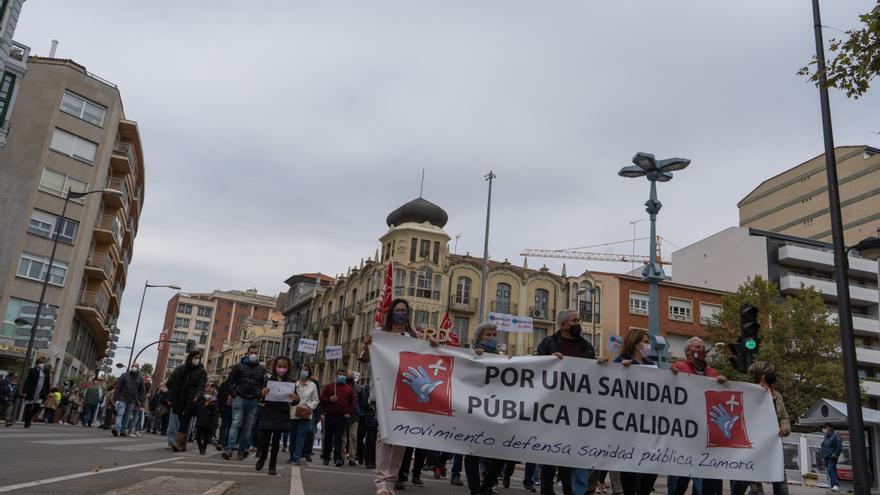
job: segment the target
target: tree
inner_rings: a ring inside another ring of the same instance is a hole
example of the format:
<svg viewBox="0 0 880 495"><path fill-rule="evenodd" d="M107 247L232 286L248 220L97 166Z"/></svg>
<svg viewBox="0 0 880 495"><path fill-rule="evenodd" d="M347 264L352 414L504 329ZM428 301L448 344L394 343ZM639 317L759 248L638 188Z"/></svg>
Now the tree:
<svg viewBox="0 0 880 495"><path fill-rule="evenodd" d="M141 367L140 369L141 373L145 376L150 376L152 375L154 371L153 364L151 363L144 363Z"/></svg>
<svg viewBox="0 0 880 495"><path fill-rule="evenodd" d="M829 44L829 50L836 56L826 63L827 87L834 87L845 91L848 97L857 98L865 93L869 88L870 81L880 73L880 0L877 4L869 13L858 16L864 27L845 31L848 38L843 40L832 38ZM798 75L809 75L810 80L818 84L819 80L818 71L814 72L811 66L817 66L815 57L812 62L798 71Z"/></svg>
<svg viewBox="0 0 880 495"><path fill-rule="evenodd" d="M777 372L776 388L782 393L788 411L794 421L805 413L820 398L844 401L843 370L840 354L839 325L828 321L828 311L819 292L811 287L803 287L795 297L782 297L777 286L759 276L754 279L750 279L735 292L722 298L722 311L715 323L710 326L709 331L716 342L735 342L740 330L740 305L745 301L759 309L760 335L761 343L755 359L773 362ZM717 353L712 363L721 373L733 379L746 381L745 375L734 370L727 360L729 352Z"/></svg>

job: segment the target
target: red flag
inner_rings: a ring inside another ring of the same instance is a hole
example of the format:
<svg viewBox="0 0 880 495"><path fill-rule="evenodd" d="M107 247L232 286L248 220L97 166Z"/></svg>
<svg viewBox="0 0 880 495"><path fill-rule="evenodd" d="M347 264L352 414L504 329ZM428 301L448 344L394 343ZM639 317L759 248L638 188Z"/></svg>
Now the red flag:
<svg viewBox="0 0 880 495"><path fill-rule="evenodd" d="M448 338L445 345L456 346L460 346L461 344L458 337L456 333L452 328L453 324L451 319L447 310L443 319L441 323L440 328L448 331Z"/></svg>
<svg viewBox="0 0 880 495"><path fill-rule="evenodd" d="M388 312L392 299L393 289L393 272L392 263L390 260L385 278L383 287L381 291L374 318L374 323L380 326L384 325L387 312Z"/></svg>

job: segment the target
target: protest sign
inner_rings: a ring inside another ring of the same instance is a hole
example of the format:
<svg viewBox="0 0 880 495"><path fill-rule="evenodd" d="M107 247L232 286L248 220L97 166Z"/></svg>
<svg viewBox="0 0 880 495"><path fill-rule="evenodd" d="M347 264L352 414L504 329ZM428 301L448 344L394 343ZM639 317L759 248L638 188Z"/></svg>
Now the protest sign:
<svg viewBox="0 0 880 495"><path fill-rule="evenodd" d="M360 382L360 378L361 376L359 372L355 371L353 371L353 378L356 384Z"/></svg>
<svg viewBox="0 0 880 495"><path fill-rule="evenodd" d="M300 338L298 346L298 352L302 352L308 354L316 354L317 352L318 341L312 339Z"/></svg>
<svg viewBox="0 0 880 495"><path fill-rule="evenodd" d="M533 332L533 319L529 317L511 315L503 313L499 313L489 312L489 321L493 322L497 325L498 331L517 333L529 333Z"/></svg>
<svg viewBox="0 0 880 495"><path fill-rule="evenodd" d="M443 346L433 348L426 342L380 331L374 333L370 350L372 374L375 385L380 435L384 443L542 464L723 479L770 481L783 480L782 447L771 394L759 386L740 382L719 383L703 376L611 363L600 365L593 360L536 356L509 358Z"/></svg>
<svg viewBox="0 0 880 495"><path fill-rule="evenodd" d="M337 360L342 358L343 356L342 346L336 345L338 346L325 346L325 359L329 361L330 360Z"/></svg>
<svg viewBox="0 0 880 495"><path fill-rule="evenodd" d="M269 393L265 397L265 401L284 402L290 402L289 395L296 393L295 392L295 382L284 382L269 380L267 383L267 388L269 389Z"/></svg>

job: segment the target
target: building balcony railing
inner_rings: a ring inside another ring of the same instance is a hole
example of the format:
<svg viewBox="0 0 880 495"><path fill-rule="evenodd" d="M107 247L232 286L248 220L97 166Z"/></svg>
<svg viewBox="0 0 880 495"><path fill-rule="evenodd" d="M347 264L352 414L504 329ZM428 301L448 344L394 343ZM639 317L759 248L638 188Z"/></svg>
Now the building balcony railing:
<svg viewBox="0 0 880 495"><path fill-rule="evenodd" d="M121 223L116 215L108 214L103 214L98 219L95 226L94 236L97 241L111 243L121 244L122 233L121 228Z"/></svg>
<svg viewBox="0 0 880 495"><path fill-rule="evenodd" d="M128 143L117 141L113 147L110 164L113 171L123 176L130 174L136 169L136 159L133 146Z"/></svg>
<svg viewBox="0 0 880 495"><path fill-rule="evenodd" d="M349 321L354 319L355 314L353 306L347 306L343 311L343 316L346 320L350 320Z"/></svg>
<svg viewBox="0 0 880 495"><path fill-rule="evenodd" d="M780 291L784 294L795 294L801 290L801 286L812 286L821 293L824 300L834 302L838 301L836 283L833 279L820 277L813 275L808 275L790 271L782 271L780 275ZM877 287L863 284L850 284L849 288L850 292L850 298L853 303L860 305L872 305L877 303L879 294Z"/></svg>
<svg viewBox="0 0 880 495"><path fill-rule="evenodd" d="M450 309L461 312L474 313L478 310L479 304L479 298L468 297L466 298L460 298L462 299L453 298L450 304Z"/></svg>
<svg viewBox="0 0 880 495"><path fill-rule="evenodd" d="M857 346L856 351L857 361L863 364L880 365L880 348L865 346Z"/></svg>
<svg viewBox="0 0 880 495"><path fill-rule="evenodd" d="M110 255L105 252L94 252L86 259L86 272L98 278L104 280L109 280L113 275L113 261Z"/></svg>
<svg viewBox="0 0 880 495"><path fill-rule="evenodd" d="M865 392L866 395L870 397L880 397L880 381L874 381L878 379L863 379L860 383Z"/></svg>
<svg viewBox="0 0 880 495"><path fill-rule="evenodd" d="M334 325L341 324L342 318L342 314L338 311L331 313L331 324Z"/></svg>
<svg viewBox="0 0 880 495"><path fill-rule="evenodd" d="M103 291L92 292L88 291L82 291L78 300L76 308L93 329L99 328L103 328L106 320L109 302L108 297Z"/></svg>
<svg viewBox="0 0 880 495"><path fill-rule="evenodd" d="M514 315L518 315L518 304L516 303L498 304L497 300L490 303L490 312L494 312L507 314Z"/></svg>
<svg viewBox="0 0 880 495"><path fill-rule="evenodd" d="M9 50L9 61L19 68L20 72L26 71L28 58L31 48L14 41L12 41L12 45Z"/></svg>
<svg viewBox="0 0 880 495"><path fill-rule="evenodd" d="M127 212L129 200L129 192L128 187L124 179L108 176L105 185L105 189L121 191L123 193L122 197L112 194L106 193L103 195L106 203L110 205L124 208Z"/></svg>

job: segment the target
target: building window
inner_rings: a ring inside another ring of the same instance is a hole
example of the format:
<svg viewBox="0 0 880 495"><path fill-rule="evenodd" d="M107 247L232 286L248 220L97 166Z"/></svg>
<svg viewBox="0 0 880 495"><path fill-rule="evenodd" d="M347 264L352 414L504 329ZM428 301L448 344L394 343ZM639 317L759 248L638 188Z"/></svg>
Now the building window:
<svg viewBox="0 0 880 495"><path fill-rule="evenodd" d="M438 242L434 242L433 245L433 255L432 262L435 264L439 264L440 248L440 243Z"/></svg>
<svg viewBox="0 0 880 495"><path fill-rule="evenodd" d="M431 253L431 242L428 240L421 240L419 250L419 259L430 259Z"/></svg>
<svg viewBox="0 0 880 495"><path fill-rule="evenodd" d="M414 326L418 328L427 328L429 324L431 315L426 311L416 310L414 313Z"/></svg>
<svg viewBox="0 0 880 495"><path fill-rule="evenodd" d="M587 282L582 282L580 285L581 294L578 294L578 307L577 305L580 320L584 322L592 322L592 305L593 287L591 283Z"/></svg>
<svg viewBox="0 0 880 495"><path fill-rule="evenodd" d="M194 324L194 328L197 330L207 331L209 328L209 322L196 320Z"/></svg>
<svg viewBox="0 0 880 495"><path fill-rule="evenodd" d="M172 340L186 341L189 338L187 332L177 331L173 331L172 334Z"/></svg>
<svg viewBox="0 0 880 495"><path fill-rule="evenodd" d="M578 307L578 303L577 299L578 297L577 293L578 289L578 285L576 283L571 285L571 291L570 289L571 297L571 308L576 308Z"/></svg>
<svg viewBox="0 0 880 495"><path fill-rule="evenodd" d="M14 90L16 77L13 73L6 71L3 75L2 80L0 83L0 127L6 122L7 113L12 101L13 92ZM2 19L3 11L0 9L0 19Z"/></svg>
<svg viewBox="0 0 880 495"><path fill-rule="evenodd" d="M28 232L50 239L53 228L59 241L69 244L73 244L78 226L78 222L67 219L62 220L57 216L40 210L34 209L28 226Z"/></svg>
<svg viewBox="0 0 880 495"><path fill-rule="evenodd" d="M497 286L496 292L495 311L501 313L510 314L511 310L511 285L504 283L499 283Z"/></svg>
<svg viewBox="0 0 880 495"><path fill-rule="evenodd" d="M629 303L629 307L630 313L640 315L648 315L649 311L649 295L641 293L630 292Z"/></svg>
<svg viewBox="0 0 880 495"><path fill-rule="evenodd" d="M669 318L677 321L692 322L692 311L691 302L688 300L669 298Z"/></svg>
<svg viewBox="0 0 880 495"><path fill-rule="evenodd" d="M2 329L2 336L7 338L14 339L17 337L16 332L17 327L15 320L21 318L34 318L38 304L36 302L10 297L9 302L6 308ZM48 332L51 336L53 330L58 307L46 304L44 304L41 313L41 317L37 327L38 332L43 333L42 331ZM30 326L28 326L26 331L30 332Z"/></svg>
<svg viewBox="0 0 880 495"><path fill-rule="evenodd" d="M423 267L417 271L417 278L416 297L430 298L432 297L432 293L433 271L428 267Z"/></svg>
<svg viewBox="0 0 880 495"><path fill-rule="evenodd" d="M100 127L103 126L106 108L68 91L65 91L62 101L60 109L62 111Z"/></svg>
<svg viewBox="0 0 880 495"><path fill-rule="evenodd" d="M59 196L66 197L68 189L74 192L86 192L88 187L88 183L70 176L56 172L47 168L43 170L40 182L39 189L45 192ZM84 203L84 198L78 198L70 200L80 203Z"/></svg>
<svg viewBox="0 0 880 495"><path fill-rule="evenodd" d="M178 328L189 328L190 324L190 318L176 317L175 320L175 324L174 326Z"/></svg>
<svg viewBox="0 0 880 495"><path fill-rule="evenodd" d="M403 296L405 291L406 277L406 271L402 269L394 269L394 296L398 297Z"/></svg>
<svg viewBox="0 0 880 495"><path fill-rule="evenodd" d="M418 240L417 238L413 238L411 239L410 250L410 261L412 262L416 261L416 254L418 246Z"/></svg>
<svg viewBox="0 0 880 495"><path fill-rule="evenodd" d="M212 317L213 309L208 307L206 307L198 306L197 314L201 317L211 318Z"/></svg>
<svg viewBox="0 0 880 495"><path fill-rule="evenodd" d="M21 257L17 272L17 276L41 282L45 279L49 263L49 259L38 255L23 253ZM63 286L65 281L69 264L55 260L52 267L48 283L59 286Z"/></svg>
<svg viewBox="0 0 880 495"><path fill-rule="evenodd" d="M549 292L547 290L538 288L535 292L535 301L533 317L541 319L548 319Z"/></svg>
<svg viewBox="0 0 880 495"><path fill-rule="evenodd" d="M455 301L457 304L461 304L466 305L470 304L470 300L471 286L472 282L469 277L458 277L456 285L456 292Z"/></svg>
<svg viewBox="0 0 880 495"><path fill-rule="evenodd" d="M718 320L722 311L722 306L716 304L712 304L700 302L700 325L709 325Z"/></svg>
<svg viewBox="0 0 880 495"><path fill-rule="evenodd" d="M469 341L469 319L464 317L457 317L457 316L453 318L453 329L457 335L462 346L464 347L468 347Z"/></svg>
<svg viewBox="0 0 880 495"><path fill-rule="evenodd" d="M601 289L597 286L595 286L593 294L593 317L596 324L601 323L600 315L601 295Z"/></svg>
<svg viewBox="0 0 880 495"><path fill-rule="evenodd" d="M431 324L430 328L434 328L435 329L439 328L439 312L432 312L431 315L430 320Z"/></svg>
<svg viewBox="0 0 880 495"><path fill-rule="evenodd" d="M207 343L207 334L202 334L199 339L199 344L203 346Z"/></svg>
<svg viewBox="0 0 880 495"><path fill-rule="evenodd" d="M432 294L432 299L436 300L440 300L440 292L442 285L442 277L438 274L434 274L434 280Z"/></svg>
<svg viewBox="0 0 880 495"><path fill-rule="evenodd" d="M535 327L533 333L533 343L535 350L542 340L548 336L548 330L545 328Z"/></svg>
<svg viewBox="0 0 880 495"><path fill-rule="evenodd" d="M96 158L97 144L57 128L54 131L50 145L50 149L69 156L80 161L90 164L93 164Z"/></svg>
<svg viewBox="0 0 880 495"><path fill-rule="evenodd" d="M178 313L187 314L192 314L193 307L191 304L179 303L178 306L177 311Z"/></svg>

